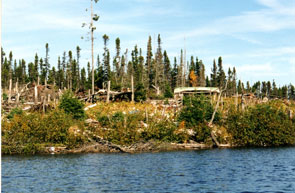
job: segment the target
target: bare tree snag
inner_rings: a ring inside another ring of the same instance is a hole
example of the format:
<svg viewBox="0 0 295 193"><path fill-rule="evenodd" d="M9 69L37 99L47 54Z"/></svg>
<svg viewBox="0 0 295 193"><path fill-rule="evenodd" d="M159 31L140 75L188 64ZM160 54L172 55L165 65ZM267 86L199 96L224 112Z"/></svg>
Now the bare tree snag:
<svg viewBox="0 0 295 193"><path fill-rule="evenodd" d="M18 93L18 80L15 84L15 92Z"/></svg>
<svg viewBox="0 0 295 193"><path fill-rule="evenodd" d="M156 95L159 96L160 94L160 88L158 86L152 85L152 86L156 91Z"/></svg>
<svg viewBox="0 0 295 193"><path fill-rule="evenodd" d="M35 94L34 92L34 101L36 105L38 102L38 90L36 85L35 84L34 90Z"/></svg>
<svg viewBox="0 0 295 193"><path fill-rule="evenodd" d="M109 103L110 93L110 84L111 84L109 80L107 83L108 84L107 87L107 95L106 102Z"/></svg>
<svg viewBox="0 0 295 193"><path fill-rule="evenodd" d="M50 103L51 99L50 100L51 95L49 93L48 96L48 103Z"/></svg>
<svg viewBox="0 0 295 193"><path fill-rule="evenodd" d="M45 109L46 101L46 97L43 97L42 95L42 99L41 99L43 103L42 105L43 109L43 113L45 113Z"/></svg>
<svg viewBox="0 0 295 193"><path fill-rule="evenodd" d="M19 101L20 95L21 94L17 93L16 100L17 107L19 105Z"/></svg>
<svg viewBox="0 0 295 193"><path fill-rule="evenodd" d="M219 104L221 100L222 94L225 90L226 91L228 83L228 81L227 81L224 89L222 91L221 89L218 97L217 103L216 105L210 121L208 125L212 128L213 126L213 121L217 112L219 105ZM220 147L220 144L216 138L214 133L212 129L211 131L211 136L214 142L217 146L218 147Z"/></svg>
<svg viewBox="0 0 295 193"><path fill-rule="evenodd" d="M11 103L12 89L12 79L10 79L9 88L8 102L9 103Z"/></svg>

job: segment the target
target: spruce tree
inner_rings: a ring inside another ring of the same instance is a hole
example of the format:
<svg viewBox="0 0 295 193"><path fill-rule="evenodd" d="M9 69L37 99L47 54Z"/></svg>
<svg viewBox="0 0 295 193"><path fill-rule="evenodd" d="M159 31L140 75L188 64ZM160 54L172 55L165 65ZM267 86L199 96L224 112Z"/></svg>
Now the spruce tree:
<svg viewBox="0 0 295 193"><path fill-rule="evenodd" d="M225 84L226 80L226 78L224 70L223 71L222 57L219 57L218 60L218 65L217 80L218 86L219 88L223 88Z"/></svg>
<svg viewBox="0 0 295 193"><path fill-rule="evenodd" d="M273 80L272 87L272 97L276 98L277 96L278 98L278 89L276 85L275 80Z"/></svg>
<svg viewBox="0 0 295 193"><path fill-rule="evenodd" d="M103 62L103 76L104 82L106 82L110 80L110 58L109 51L107 47L108 41L109 41L109 37L105 34L103 36L104 45Z"/></svg>
<svg viewBox="0 0 295 193"><path fill-rule="evenodd" d="M46 77L44 77L46 80L49 72L50 67L49 58L49 46L47 42L45 46L46 52L46 53L44 61L44 76Z"/></svg>
<svg viewBox="0 0 295 193"><path fill-rule="evenodd" d="M76 76L75 74L77 83L77 88L80 88L80 55L81 49L78 45L76 48L77 61L76 59L76 69L77 67L76 74L77 72Z"/></svg>
<svg viewBox="0 0 295 193"><path fill-rule="evenodd" d="M199 86L204 87L206 86L205 71L205 67L201 59L199 62L200 70L198 79L199 77L198 81L199 79Z"/></svg>
<svg viewBox="0 0 295 193"><path fill-rule="evenodd" d="M153 74L152 65L152 55L153 57L152 48L152 40L150 35L148 40L147 47L147 53L145 66L146 70L146 75L147 73L146 77L147 77L145 85L146 88L149 92L149 88L151 88L153 82L154 82L153 78L154 78Z"/></svg>
<svg viewBox="0 0 295 193"><path fill-rule="evenodd" d="M167 53L166 50L165 50L163 54L164 60L164 74L165 84L166 84L170 83L171 79L171 70L170 61Z"/></svg>
<svg viewBox="0 0 295 193"><path fill-rule="evenodd" d="M172 78L171 83L171 87L173 91L178 85L177 83L178 71L177 60L175 56L174 59L174 63L173 68L171 72L171 80Z"/></svg>
<svg viewBox="0 0 295 193"><path fill-rule="evenodd" d="M211 76L210 74L211 78L211 86L213 87L217 87L218 86L217 79L217 68L216 63L214 58L213 63L213 68L211 69L212 71Z"/></svg>

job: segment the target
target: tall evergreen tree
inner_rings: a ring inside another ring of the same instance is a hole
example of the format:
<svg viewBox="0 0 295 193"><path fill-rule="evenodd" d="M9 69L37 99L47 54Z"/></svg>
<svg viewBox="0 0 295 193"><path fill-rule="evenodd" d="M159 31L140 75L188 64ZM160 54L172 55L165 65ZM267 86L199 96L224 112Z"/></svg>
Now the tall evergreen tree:
<svg viewBox="0 0 295 193"><path fill-rule="evenodd" d="M146 75L147 73L146 77L147 77L146 83L145 86L146 84L146 89L149 90L149 87L150 89L154 81L153 78L154 80L154 75L152 67L152 55L153 57L152 48L152 40L150 35L149 37L147 47L147 53L145 66L146 70Z"/></svg>
<svg viewBox="0 0 295 193"><path fill-rule="evenodd" d="M109 41L109 37L105 34L103 36L104 45L103 62L104 66L103 67L104 76L103 74L104 82L105 82L109 81L111 77L110 76L110 58L109 51L107 47L108 41Z"/></svg>
<svg viewBox="0 0 295 193"><path fill-rule="evenodd" d="M166 49L163 54L164 60L164 74L165 84L170 83L171 79L171 69L170 62Z"/></svg>
<svg viewBox="0 0 295 193"><path fill-rule="evenodd" d="M211 76L210 74L211 78L211 86L213 87L217 87L218 86L217 75L217 68L216 63L214 58L213 63L213 68L211 69L212 71Z"/></svg>
<svg viewBox="0 0 295 193"><path fill-rule="evenodd" d="M44 61L44 73L45 77L43 78L47 79L48 77L47 78L50 69L49 56L49 46L47 42L45 46L46 52L46 53Z"/></svg>
<svg viewBox="0 0 295 193"><path fill-rule="evenodd" d="M179 86L177 82L178 82L177 79L178 75L178 71L177 60L175 56L174 59L174 63L173 68L171 72L171 79L172 77L171 83L171 87L173 91L177 86Z"/></svg>
<svg viewBox="0 0 295 193"><path fill-rule="evenodd" d="M199 86L203 87L206 86L205 71L205 67L201 59L199 62L200 69L199 72L200 70L199 75L198 79L199 77L198 81L199 79Z"/></svg>
<svg viewBox="0 0 295 193"><path fill-rule="evenodd" d="M225 84L226 80L226 78L224 70L223 71L222 57L219 57L218 60L218 67L217 78L218 86L219 88L223 88Z"/></svg>
<svg viewBox="0 0 295 193"><path fill-rule="evenodd" d="M77 71L76 69L77 74L75 75L77 78L77 83L76 83L78 88L80 88L80 60L81 54L80 56L81 49L78 45L76 48L77 61L76 59L76 65Z"/></svg>

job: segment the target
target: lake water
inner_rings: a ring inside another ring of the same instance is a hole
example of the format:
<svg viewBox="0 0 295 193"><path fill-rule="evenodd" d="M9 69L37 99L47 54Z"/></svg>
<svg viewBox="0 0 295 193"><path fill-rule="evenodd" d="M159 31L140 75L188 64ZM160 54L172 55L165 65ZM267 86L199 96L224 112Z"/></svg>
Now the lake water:
<svg viewBox="0 0 295 193"><path fill-rule="evenodd" d="M68 155L24 156L2 156L2 192L75 192L170 192L295 192L295 148L259 148L257 149L220 149L193 151L153 153L133 154L90 154Z"/></svg>

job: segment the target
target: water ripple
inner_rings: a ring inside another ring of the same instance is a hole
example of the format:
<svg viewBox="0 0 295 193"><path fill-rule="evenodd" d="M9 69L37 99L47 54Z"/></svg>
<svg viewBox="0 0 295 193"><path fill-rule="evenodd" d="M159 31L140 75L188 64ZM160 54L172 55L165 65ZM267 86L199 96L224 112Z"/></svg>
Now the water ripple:
<svg viewBox="0 0 295 193"><path fill-rule="evenodd" d="M222 149L195 151L155 153L135 154L91 154L69 155L25 156L2 156L2 192L113 192L246 192L295 192L295 148L268 148L266 149L258 148L256 149Z"/></svg>

